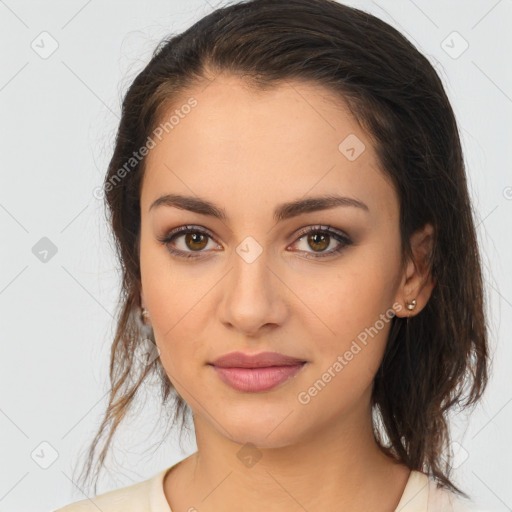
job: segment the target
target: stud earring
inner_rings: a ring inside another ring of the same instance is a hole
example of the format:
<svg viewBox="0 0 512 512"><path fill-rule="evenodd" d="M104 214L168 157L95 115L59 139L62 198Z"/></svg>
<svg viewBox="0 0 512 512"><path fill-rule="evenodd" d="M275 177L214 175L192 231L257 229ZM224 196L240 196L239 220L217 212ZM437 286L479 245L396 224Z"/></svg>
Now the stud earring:
<svg viewBox="0 0 512 512"><path fill-rule="evenodd" d="M142 316L145 318L149 317L149 313L147 309L145 308L143 308L142 311Z"/></svg>
<svg viewBox="0 0 512 512"><path fill-rule="evenodd" d="M408 310L412 311L416 306L416 299L414 299L409 303L406 302L406 306Z"/></svg>

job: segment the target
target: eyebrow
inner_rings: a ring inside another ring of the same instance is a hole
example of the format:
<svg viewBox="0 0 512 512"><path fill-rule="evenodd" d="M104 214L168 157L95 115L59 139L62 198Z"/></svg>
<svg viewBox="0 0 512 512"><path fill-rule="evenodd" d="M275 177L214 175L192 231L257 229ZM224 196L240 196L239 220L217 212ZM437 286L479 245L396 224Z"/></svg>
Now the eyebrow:
<svg viewBox="0 0 512 512"><path fill-rule="evenodd" d="M347 197L336 195L323 195L325 196L312 197L296 200L280 204L275 208L273 217L276 222L278 222L292 218L302 214L339 207L354 207L369 212L368 206L364 203L354 198ZM215 217L223 221L229 221L228 217L224 209L207 200L197 197L174 194L167 194L155 200L151 205L148 211L161 206L173 207L201 214Z"/></svg>

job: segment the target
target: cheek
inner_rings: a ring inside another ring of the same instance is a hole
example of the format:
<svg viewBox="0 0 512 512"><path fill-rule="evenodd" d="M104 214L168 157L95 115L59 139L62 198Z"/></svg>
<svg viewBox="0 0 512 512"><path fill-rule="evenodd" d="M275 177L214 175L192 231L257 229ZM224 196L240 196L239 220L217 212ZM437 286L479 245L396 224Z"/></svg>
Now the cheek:
<svg viewBox="0 0 512 512"><path fill-rule="evenodd" d="M394 300L399 269L399 260L398 251L391 252L383 250L386 246L374 244L359 248L347 257L341 259L335 270L322 274L318 273L315 280L302 276L298 282L299 291L312 314L305 314L302 327L314 341L319 371L332 367L337 361L338 356L342 357L343 371L330 370L343 377L338 377L338 382L344 381L352 386L360 379L363 385L368 385L377 371L383 356L394 314L392 307Z"/></svg>
<svg viewBox="0 0 512 512"><path fill-rule="evenodd" d="M336 334L322 337L312 337L315 341L314 362L308 372L307 378L301 383L302 400L298 398L299 403L308 405L310 413L314 410L320 415L325 415L328 410L335 416L338 411L348 411L359 404L369 392L383 357L393 317L389 309L387 316L385 309L380 310L375 303L359 310L353 302L339 300L337 303L342 313L337 315L330 304L331 315L326 317L329 324Z"/></svg>
<svg viewBox="0 0 512 512"><path fill-rule="evenodd" d="M315 315L315 330L323 323L322 330L328 335L345 338L355 336L361 331L372 325L384 314L391 309L396 291L394 275L389 268L366 266L362 263L352 267L347 265L335 272L321 276L317 275L313 286L309 277L303 277L296 281L297 285L297 295L302 296L305 303Z"/></svg>
<svg viewBox="0 0 512 512"><path fill-rule="evenodd" d="M198 302L205 293L206 285L199 284L193 264L177 263L162 244L143 231L141 239L141 249L140 258L142 287L144 291L145 300L151 312L151 319L154 326L159 332L174 335L175 331L179 330L183 332L189 313L193 318L194 312L193 305Z"/></svg>
<svg viewBox="0 0 512 512"><path fill-rule="evenodd" d="M202 310L198 306L204 296L206 287L200 286L183 265L179 267L173 267L173 261L165 249L152 240L147 241L142 236L140 257L141 269L141 278L145 301L148 308L151 312L151 321L156 343L160 351L162 363L170 376L175 375L179 378L179 372L186 371L188 367L184 365L175 367L173 362L189 360L191 354L200 355L200 347L193 340L200 339L199 332L204 327L204 323L198 316Z"/></svg>

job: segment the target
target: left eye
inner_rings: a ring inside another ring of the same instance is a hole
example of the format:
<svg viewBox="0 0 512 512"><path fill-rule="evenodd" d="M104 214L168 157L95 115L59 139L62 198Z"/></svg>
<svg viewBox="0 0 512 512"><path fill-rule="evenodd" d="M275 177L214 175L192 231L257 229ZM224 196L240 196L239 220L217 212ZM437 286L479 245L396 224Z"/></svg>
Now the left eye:
<svg viewBox="0 0 512 512"><path fill-rule="evenodd" d="M348 236L342 232L335 231L329 226L312 226L307 228L299 234L299 238L293 245L305 239L306 245L314 250L311 254L309 251L301 251L307 253L306 258L318 258L331 256L340 253L344 248L353 243ZM337 242L337 247L328 251L325 250L331 245L331 242Z"/></svg>
<svg viewBox="0 0 512 512"><path fill-rule="evenodd" d="M352 242L348 236L342 232L335 231L329 226L311 226L299 232L298 239L289 246L289 248L305 239L308 246L313 249L312 253L306 250L298 251L311 254L305 258L316 258L329 256L341 252L345 246L352 244ZM214 240L210 233L200 228L192 226L185 226L173 230L165 236L157 240L165 245L170 253L182 258L194 258L201 257L208 245L209 239ZM337 242L338 246L334 249L326 251L333 241ZM177 240L181 240L181 247L172 246L172 244L178 245Z"/></svg>

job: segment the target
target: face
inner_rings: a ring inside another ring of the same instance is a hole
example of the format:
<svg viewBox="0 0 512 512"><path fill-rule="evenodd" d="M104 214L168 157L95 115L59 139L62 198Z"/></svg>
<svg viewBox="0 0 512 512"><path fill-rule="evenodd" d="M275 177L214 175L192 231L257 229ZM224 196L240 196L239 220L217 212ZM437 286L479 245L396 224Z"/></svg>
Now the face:
<svg viewBox="0 0 512 512"><path fill-rule="evenodd" d="M189 89L176 109L193 97L197 102L157 143L147 157L141 197L141 238L140 253L143 303L148 310L163 365L173 385L202 422L221 435L239 443L251 442L262 447L276 447L290 444L350 418L367 418L372 382L383 355L394 308L400 310L402 272L400 265L399 201L394 189L382 174L370 140L347 111L342 101L321 87L291 82L265 92L248 91L236 77L219 76L206 88ZM274 351L306 362L292 376L266 390L234 389L210 363L233 351L254 354ZM224 217L187 209L192 202L163 201L151 207L160 197L173 194L211 202ZM309 208L286 208L281 205L326 196L350 198L330 205L309 202Z"/></svg>

